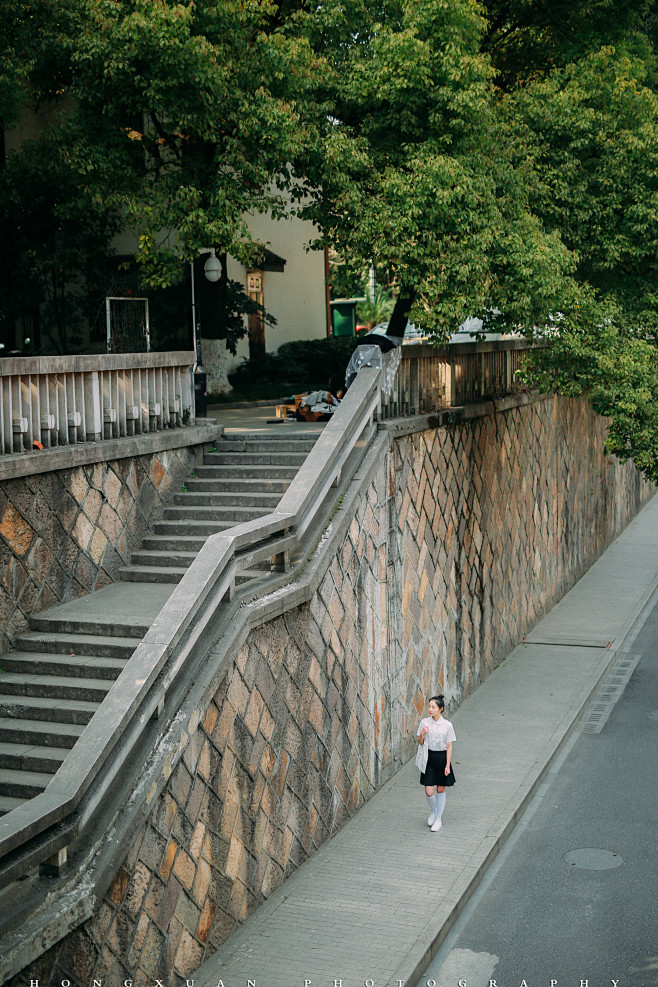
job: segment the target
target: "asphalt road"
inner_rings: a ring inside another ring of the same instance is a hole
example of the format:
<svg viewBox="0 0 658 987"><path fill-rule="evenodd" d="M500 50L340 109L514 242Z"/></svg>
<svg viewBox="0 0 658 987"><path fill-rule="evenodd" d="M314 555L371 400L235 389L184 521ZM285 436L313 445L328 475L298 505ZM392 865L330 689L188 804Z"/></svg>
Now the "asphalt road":
<svg viewBox="0 0 658 987"><path fill-rule="evenodd" d="M488 987L491 979L500 987L582 987L614 987L655 987L658 982L658 604L627 650L642 657L599 734L574 734L526 814L419 984L441 987Z"/></svg>

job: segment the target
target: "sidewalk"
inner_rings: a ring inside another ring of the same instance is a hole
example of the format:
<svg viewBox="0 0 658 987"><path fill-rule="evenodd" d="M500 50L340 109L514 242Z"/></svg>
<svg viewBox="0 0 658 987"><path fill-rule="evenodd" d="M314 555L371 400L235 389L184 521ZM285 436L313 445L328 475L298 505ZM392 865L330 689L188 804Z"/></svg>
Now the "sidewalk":
<svg viewBox="0 0 658 987"><path fill-rule="evenodd" d="M529 801L557 752L569 743L569 733L658 587L658 500L656 496L587 573L483 684L451 716L457 736L453 754L457 786L449 791L442 830L433 835L426 824L428 809L413 760L362 807L356 815L308 861L193 975L195 987L235 987L254 981L256 987L330 987L339 979L345 987L398 987L413 987Z"/></svg>

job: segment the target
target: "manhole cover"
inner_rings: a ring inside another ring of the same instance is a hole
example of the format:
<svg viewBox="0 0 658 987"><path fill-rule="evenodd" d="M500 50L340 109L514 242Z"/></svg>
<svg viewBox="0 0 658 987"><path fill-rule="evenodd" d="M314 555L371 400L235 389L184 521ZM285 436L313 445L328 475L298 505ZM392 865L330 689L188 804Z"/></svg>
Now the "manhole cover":
<svg viewBox="0 0 658 987"><path fill-rule="evenodd" d="M649 718L653 719L658 721L658 710L654 711L653 711L648 714Z"/></svg>
<svg viewBox="0 0 658 987"><path fill-rule="evenodd" d="M604 870L616 868L623 863L623 859L620 855L606 849L586 847L586 848L575 849L565 854L564 858L567 864L583 869L590 870Z"/></svg>

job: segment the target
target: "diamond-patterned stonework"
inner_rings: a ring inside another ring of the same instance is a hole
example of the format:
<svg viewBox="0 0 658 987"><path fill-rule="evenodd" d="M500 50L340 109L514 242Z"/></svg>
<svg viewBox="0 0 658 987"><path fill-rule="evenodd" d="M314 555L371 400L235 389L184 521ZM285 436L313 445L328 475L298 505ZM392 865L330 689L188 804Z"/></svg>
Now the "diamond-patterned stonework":
<svg viewBox="0 0 658 987"><path fill-rule="evenodd" d="M72 987L85 987L95 979L106 985L167 983L180 985L215 948L409 758L413 750L412 733L428 696L442 689L453 707L476 686L611 542L654 491L629 464L622 466L603 455L604 424L582 403L552 398L441 429L418 432L395 440L362 490L358 507L343 536L333 540L327 566L313 600L252 631L205 710L95 915L10 982L17 987L35 978L44 987L70 980Z"/></svg>
<svg viewBox="0 0 658 987"><path fill-rule="evenodd" d="M202 446L178 449L12 479L0 483L0 655L11 650L11 638L27 630L29 616L86 594L114 581L120 567L128 563L131 550L138 549L142 539L162 515L168 491L177 488L202 456Z"/></svg>

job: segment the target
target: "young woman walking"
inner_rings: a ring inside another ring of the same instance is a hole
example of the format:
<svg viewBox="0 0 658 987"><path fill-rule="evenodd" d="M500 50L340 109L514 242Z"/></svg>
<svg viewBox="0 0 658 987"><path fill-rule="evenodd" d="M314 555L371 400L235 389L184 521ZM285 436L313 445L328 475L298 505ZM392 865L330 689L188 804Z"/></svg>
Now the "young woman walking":
<svg viewBox="0 0 658 987"><path fill-rule="evenodd" d="M425 786L425 793L431 810L427 822L433 833L442 828L442 816L446 801L445 789L455 784L455 778L451 763L452 757L452 745L456 738L452 723L441 716L445 707L443 694L431 698L428 705L429 715L421 720L417 733L417 744L423 744L427 734L428 746L428 757L426 769L420 776L420 783Z"/></svg>

